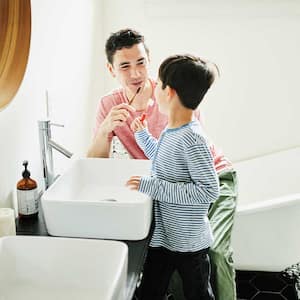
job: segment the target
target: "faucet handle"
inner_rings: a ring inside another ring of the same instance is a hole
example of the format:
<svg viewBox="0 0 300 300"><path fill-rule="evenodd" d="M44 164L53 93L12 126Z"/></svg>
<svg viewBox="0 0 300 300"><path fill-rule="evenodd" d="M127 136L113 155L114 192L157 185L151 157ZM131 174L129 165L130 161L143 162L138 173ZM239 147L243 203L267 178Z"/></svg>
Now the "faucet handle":
<svg viewBox="0 0 300 300"><path fill-rule="evenodd" d="M63 124L51 123L49 124L52 126L61 127L65 127L64 126Z"/></svg>

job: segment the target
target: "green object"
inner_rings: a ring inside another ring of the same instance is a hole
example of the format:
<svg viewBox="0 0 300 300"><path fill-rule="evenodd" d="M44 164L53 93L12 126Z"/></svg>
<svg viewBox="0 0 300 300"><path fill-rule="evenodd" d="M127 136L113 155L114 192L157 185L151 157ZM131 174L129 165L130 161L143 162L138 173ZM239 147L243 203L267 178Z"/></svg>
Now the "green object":
<svg viewBox="0 0 300 300"><path fill-rule="evenodd" d="M214 202L209 211L209 217L214 237L214 243L210 250L210 255L212 271L211 281L216 300L236 300L235 271L233 265L231 242L231 236L237 201L237 185L236 172L232 170L233 171L225 171L219 174L220 188L220 197ZM184 300L185 298L183 292L181 279L178 273L176 271L171 278L169 288L169 293L172 294L175 300Z"/></svg>

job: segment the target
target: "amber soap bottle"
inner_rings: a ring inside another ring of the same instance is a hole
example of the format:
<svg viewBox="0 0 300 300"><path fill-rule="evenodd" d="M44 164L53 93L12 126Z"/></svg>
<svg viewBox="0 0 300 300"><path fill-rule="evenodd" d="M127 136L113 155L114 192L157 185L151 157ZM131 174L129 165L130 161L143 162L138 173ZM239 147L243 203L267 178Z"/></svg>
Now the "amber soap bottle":
<svg viewBox="0 0 300 300"><path fill-rule="evenodd" d="M17 192L18 208L18 212L19 218L26 219L36 218L38 214L38 207L39 209L38 200L38 190L36 181L30 178L30 173L27 168L28 164L28 161L24 161L22 166L26 167L22 173L22 178L17 184Z"/></svg>

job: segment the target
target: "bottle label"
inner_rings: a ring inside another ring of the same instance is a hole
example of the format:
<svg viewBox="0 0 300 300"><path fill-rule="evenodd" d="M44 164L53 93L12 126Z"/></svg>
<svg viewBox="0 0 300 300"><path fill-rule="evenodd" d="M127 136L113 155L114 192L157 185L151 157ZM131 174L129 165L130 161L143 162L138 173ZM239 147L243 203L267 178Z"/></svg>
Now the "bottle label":
<svg viewBox="0 0 300 300"><path fill-rule="evenodd" d="M17 190L18 208L18 212L23 215L30 215L38 212L38 190L36 187L35 189L29 190Z"/></svg>

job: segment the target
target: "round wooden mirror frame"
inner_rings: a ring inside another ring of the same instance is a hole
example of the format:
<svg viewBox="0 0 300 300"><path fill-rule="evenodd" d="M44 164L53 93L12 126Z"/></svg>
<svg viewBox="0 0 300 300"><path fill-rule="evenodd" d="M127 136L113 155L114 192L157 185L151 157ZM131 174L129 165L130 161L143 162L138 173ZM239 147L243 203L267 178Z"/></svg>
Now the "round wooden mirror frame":
<svg viewBox="0 0 300 300"><path fill-rule="evenodd" d="M0 110L7 106L7 105L14 97L22 81L25 71L29 54L31 30L31 9L30 0L0 0Z"/></svg>

